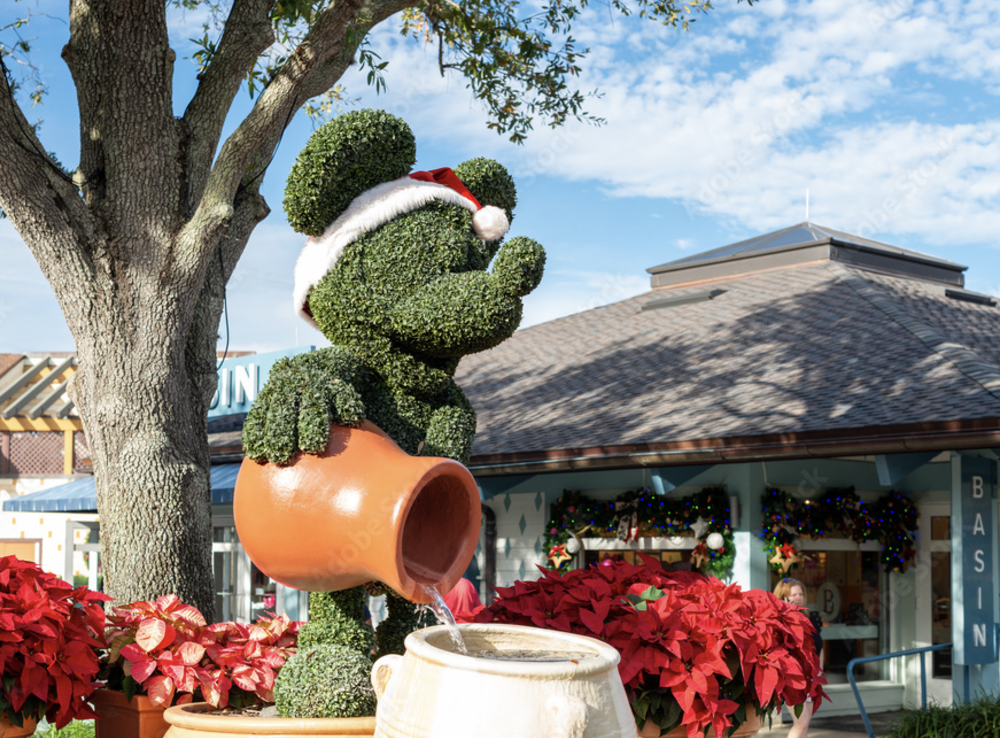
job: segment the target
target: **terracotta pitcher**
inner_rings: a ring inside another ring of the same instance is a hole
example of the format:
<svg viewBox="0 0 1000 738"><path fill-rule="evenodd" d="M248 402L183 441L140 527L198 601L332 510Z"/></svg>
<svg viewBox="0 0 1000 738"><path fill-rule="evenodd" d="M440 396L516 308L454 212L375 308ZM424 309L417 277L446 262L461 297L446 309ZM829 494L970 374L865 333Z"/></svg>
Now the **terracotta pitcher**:
<svg viewBox="0 0 1000 738"><path fill-rule="evenodd" d="M367 421L357 428L332 426L328 448L322 457L299 453L286 467L244 459L235 485L234 516L239 538L250 558L263 573L285 585L305 591L336 591L374 580L381 581L414 603L431 601L423 586L432 585L441 593L449 591L465 571L477 545L481 516L478 488L470 472L460 463L443 458L409 456L376 426Z"/></svg>

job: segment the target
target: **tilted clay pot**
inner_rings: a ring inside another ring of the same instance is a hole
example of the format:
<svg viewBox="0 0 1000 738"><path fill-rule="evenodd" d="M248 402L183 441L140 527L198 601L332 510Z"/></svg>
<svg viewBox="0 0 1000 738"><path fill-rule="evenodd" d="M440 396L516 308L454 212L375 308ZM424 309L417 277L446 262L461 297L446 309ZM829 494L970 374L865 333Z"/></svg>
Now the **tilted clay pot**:
<svg viewBox="0 0 1000 738"><path fill-rule="evenodd" d="M172 706L163 714L170 727L164 738L232 738L237 735L246 738L293 738L304 736L315 738L372 738L376 721L373 717L359 718L318 718L312 719L251 717L213 714L217 709L206 703Z"/></svg>
<svg viewBox="0 0 1000 738"><path fill-rule="evenodd" d="M636 738L636 727L617 668L619 653L597 639L545 629L505 624L470 624L458 626L470 655L460 654L446 626L436 626L411 633L405 640L405 656L389 655L376 661L371 677L378 697L375 738L557 738ZM524 661L483 657L483 653L525 657Z"/></svg>
<svg viewBox="0 0 1000 738"><path fill-rule="evenodd" d="M285 585L305 591L338 591L374 580L381 581L411 601L425 604L433 599L423 588L430 584L443 594L451 589L464 572L478 543L481 515L478 488L470 472L460 463L447 459L406 455L380 428L367 421L357 428L332 426L328 448L322 456L299 453L289 465L260 464L248 458L243 461L234 491L234 516L239 538L250 558L263 573Z"/></svg>

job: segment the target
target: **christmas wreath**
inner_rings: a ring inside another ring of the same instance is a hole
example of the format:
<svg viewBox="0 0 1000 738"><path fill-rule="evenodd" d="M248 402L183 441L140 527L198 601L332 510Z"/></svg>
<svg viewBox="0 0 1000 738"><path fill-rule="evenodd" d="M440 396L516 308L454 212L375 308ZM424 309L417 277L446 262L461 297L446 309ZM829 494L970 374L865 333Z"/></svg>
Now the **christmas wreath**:
<svg viewBox="0 0 1000 738"><path fill-rule="evenodd" d="M692 562L714 576L721 578L729 576L735 556L735 546L730 523L729 499L724 489L712 486L685 498L662 497L644 489L625 493L613 500L594 500L577 491L567 491L550 507L551 519L546 527L545 546L548 568L559 571L569 570L575 553L579 550L579 537L585 535L600 537L616 537L625 542L636 540L640 537L668 537L693 535L699 540L692 553Z"/></svg>
<svg viewBox="0 0 1000 738"><path fill-rule="evenodd" d="M882 560L885 571L904 572L914 559L913 537L917 526L917 511L912 501L895 491L891 491L872 503L863 502L852 488L830 490L819 499L802 499L775 488L768 488L762 496L763 522L763 536L769 561L774 569L784 574L802 562L803 557L794 545L796 538L807 537L815 540L824 537L833 530L859 543L878 539L882 545Z"/></svg>

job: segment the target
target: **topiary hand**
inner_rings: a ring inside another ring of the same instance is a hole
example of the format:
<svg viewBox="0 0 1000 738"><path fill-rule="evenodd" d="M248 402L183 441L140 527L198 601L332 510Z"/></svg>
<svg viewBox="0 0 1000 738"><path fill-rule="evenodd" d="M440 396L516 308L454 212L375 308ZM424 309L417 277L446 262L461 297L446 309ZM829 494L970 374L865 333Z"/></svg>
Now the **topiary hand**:
<svg viewBox="0 0 1000 738"><path fill-rule="evenodd" d="M538 285L542 277L545 263L545 253L542 246L534 240L519 235L502 245L493 263L491 273L501 290L512 296L522 297L533 291Z"/></svg>
<svg viewBox="0 0 1000 738"><path fill-rule="evenodd" d="M330 424L355 426L364 419L365 409L360 396L351 382L358 370L351 357L335 347L279 360L271 369L268 381L253 404L243 428L243 442L246 455L258 462L288 463L299 450L313 454L322 454L328 446Z"/></svg>
<svg viewBox="0 0 1000 738"><path fill-rule="evenodd" d="M467 464L471 453L472 443L476 428L476 414L464 396L462 406L447 406L437 409L431 419L420 455L450 458Z"/></svg>
<svg viewBox="0 0 1000 738"><path fill-rule="evenodd" d="M522 297L536 287L544 270L545 256L542 247L531 239L519 237L502 246L490 272L470 271L444 274L415 291L396 305L391 315L390 335L398 343L425 356L444 357L458 357L492 348L513 334L520 322L522 313Z"/></svg>

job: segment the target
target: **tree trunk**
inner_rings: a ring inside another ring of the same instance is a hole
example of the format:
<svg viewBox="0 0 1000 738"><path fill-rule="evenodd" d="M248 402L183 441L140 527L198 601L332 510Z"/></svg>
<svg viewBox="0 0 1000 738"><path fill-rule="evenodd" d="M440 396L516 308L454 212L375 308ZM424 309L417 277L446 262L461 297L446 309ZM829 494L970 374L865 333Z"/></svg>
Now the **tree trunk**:
<svg viewBox="0 0 1000 738"><path fill-rule="evenodd" d="M115 597L118 605L171 592L199 608L210 622L215 619L211 553L212 537L208 454L204 398L185 367L184 345L171 340L161 324L171 311L161 308L123 316L121 311L96 311L97 322L77 346L80 367L74 378L72 393L83 417L94 466L101 525L100 537L105 591ZM214 362L204 368L214 376ZM131 329L120 331L122 321Z"/></svg>

